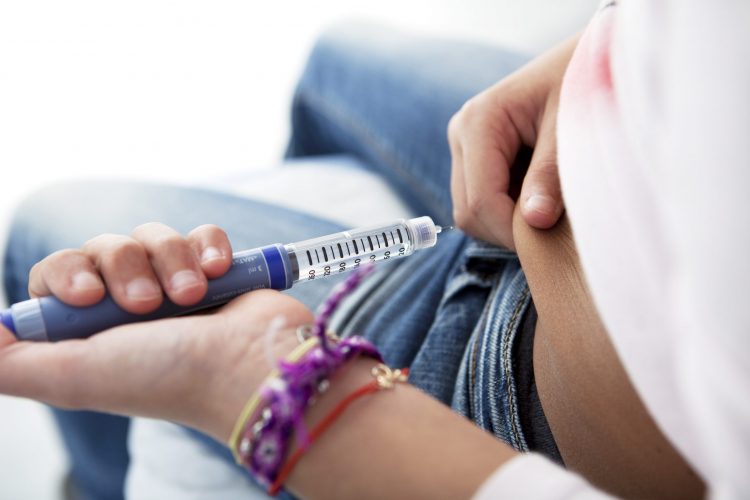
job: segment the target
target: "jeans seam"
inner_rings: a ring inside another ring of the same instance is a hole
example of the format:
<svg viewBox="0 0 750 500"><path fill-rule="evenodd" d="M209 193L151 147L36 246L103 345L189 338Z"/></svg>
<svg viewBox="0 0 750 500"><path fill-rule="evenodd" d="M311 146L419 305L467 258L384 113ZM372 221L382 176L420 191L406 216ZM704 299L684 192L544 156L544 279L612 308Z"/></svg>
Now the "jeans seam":
<svg viewBox="0 0 750 500"><path fill-rule="evenodd" d="M517 406L515 400L515 394L514 385L512 379L511 348L511 338L514 334L515 328L522 311L526 305L530 291L526 286L505 329L503 336L503 350L502 354L503 364L503 374L506 380L506 394L508 398L508 406L510 413L510 424L512 433L518 449L525 452L525 440L521 434L519 427Z"/></svg>
<svg viewBox="0 0 750 500"><path fill-rule="evenodd" d="M343 129L347 130L363 143L367 144L384 163L388 164L392 172L403 182L407 183L418 197L420 202L438 212L442 212L443 208L432 202L439 197L423 188L419 178L412 175L399 158L398 153L387 147L378 140L379 136L374 130L363 125L346 111L346 107L338 105L335 101L328 99L319 93L308 89L300 89L296 98L299 103L309 103L308 109L314 112Z"/></svg>
<svg viewBox="0 0 750 500"><path fill-rule="evenodd" d="M482 327L477 330L477 335L473 340L470 363L470 377L469 404L467 405L471 410L473 415L477 415L475 389L476 385L477 365L477 358L480 343L484 329L483 321L478 325ZM485 309L480 317L483 317L487 309L487 304L485 304Z"/></svg>
<svg viewBox="0 0 750 500"><path fill-rule="evenodd" d="M478 333L474 340L471 363L470 380L470 404L472 409L473 415L479 418L482 412L478 405L481 398L481 394L477 394L477 383L479 368L479 351L484 340L491 330L491 323L489 319L494 306L495 300L500 291L501 275L496 275L492 281L493 285L482 312L480 316L481 320L478 325ZM495 433L491 423L487 426L480 420L474 419L480 426Z"/></svg>

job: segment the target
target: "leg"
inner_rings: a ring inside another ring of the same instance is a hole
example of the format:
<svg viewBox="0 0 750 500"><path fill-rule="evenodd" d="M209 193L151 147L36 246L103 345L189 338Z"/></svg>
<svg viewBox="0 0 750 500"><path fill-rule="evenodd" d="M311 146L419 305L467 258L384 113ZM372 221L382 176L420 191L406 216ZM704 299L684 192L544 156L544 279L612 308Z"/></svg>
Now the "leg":
<svg viewBox="0 0 750 500"><path fill-rule="evenodd" d="M416 37L397 31L388 31L365 24L339 27L325 34L316 45L296 90L292 111L292 136L288 150L289 157L341 153L357 156L386 179L416 213L432 216L440 225L452 221L450 189L450 154L446 136L447 122L467 99L512 72L524 62L524 57L493 47L464 42Z"/></svg>

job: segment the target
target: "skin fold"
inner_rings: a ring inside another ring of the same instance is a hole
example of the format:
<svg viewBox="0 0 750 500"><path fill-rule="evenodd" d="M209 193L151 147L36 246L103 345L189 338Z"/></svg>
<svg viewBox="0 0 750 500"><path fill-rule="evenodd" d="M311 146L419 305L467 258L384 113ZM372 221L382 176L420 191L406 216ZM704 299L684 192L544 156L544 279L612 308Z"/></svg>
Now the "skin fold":
<svg viewBox="0 0 750 500"><path fill-rule="evenodd" d="M534 341L534 371L540 400L561 454L567 467L581 474L594 484L617 495L632 498L699 498L703 496L705 486L659 430L636 393L618 357L594 306L577 254L569 221L565 215L553 229L542 231L529 226L517 211L514 218L514 238L539 316Z"/></svg>

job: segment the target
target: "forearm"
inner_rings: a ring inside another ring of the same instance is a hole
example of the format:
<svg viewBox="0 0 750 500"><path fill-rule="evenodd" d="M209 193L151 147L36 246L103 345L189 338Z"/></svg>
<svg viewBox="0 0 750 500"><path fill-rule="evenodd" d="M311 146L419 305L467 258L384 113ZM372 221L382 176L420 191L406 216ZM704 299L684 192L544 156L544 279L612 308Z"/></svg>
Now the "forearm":
<svg viewBox="0 0 750 500"><path fill-rule="evenodd" d="M407 384L397 384L393 389L381 390L354 401L323 435L310 446L285 483L285 487L300 497L313 498L469 498L498 466L513 457L515 452L426 394ZM345 397L372 380L370 372L375 363L367 359L358 359L342 369L331 381L331 387L306 413L306 427L310 430ZM237 408L235 403L224 408Z"/></svg>

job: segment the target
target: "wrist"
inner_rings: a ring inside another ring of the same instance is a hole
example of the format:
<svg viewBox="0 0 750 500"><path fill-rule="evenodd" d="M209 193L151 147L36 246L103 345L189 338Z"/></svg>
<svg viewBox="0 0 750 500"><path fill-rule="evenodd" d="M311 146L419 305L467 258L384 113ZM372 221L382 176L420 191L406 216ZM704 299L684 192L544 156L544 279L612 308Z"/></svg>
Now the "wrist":
<svg viewBox="0 0 750 500"><path fill-rule="evenodd" d="M249 400L240 414L228 443L238 463L244 464L259 484L271 491L278 491L299 456L289 456L296 440L302 448L297 455L301 456L308 447L353 400L379 389L391 387L394 381L400 380L400 371L393 372L386 367L377 372L373 371L377 378L340 403L333 412L309 433L304 421L307 413L317 400L327 393L333 379L354 360L360 357L368 357L381 361L381 356L373 345L361 337L355 336L339 340L326 340L317 321L314 335L299 346L285 359L278 366Z"/></svg>
<svg viewBox="0 0 750 500"><path fill-rule="evenodd" d="M206 415L205 424L199 428L213 437L220 442L226 443L229 439L238 417L248 401L259 388L262 383L272 372L275 367L269 364L273 359L274 364L290 355L300 344L296 334L296 328L286 328L276 334L271 344L264 345L268 340L264 338L255 339L260 345L251 346L252 353L242 357L233 365L228 366L225 372L219 375L222 379L218 387L206 400L210 402L204 406Z"/></svg>

